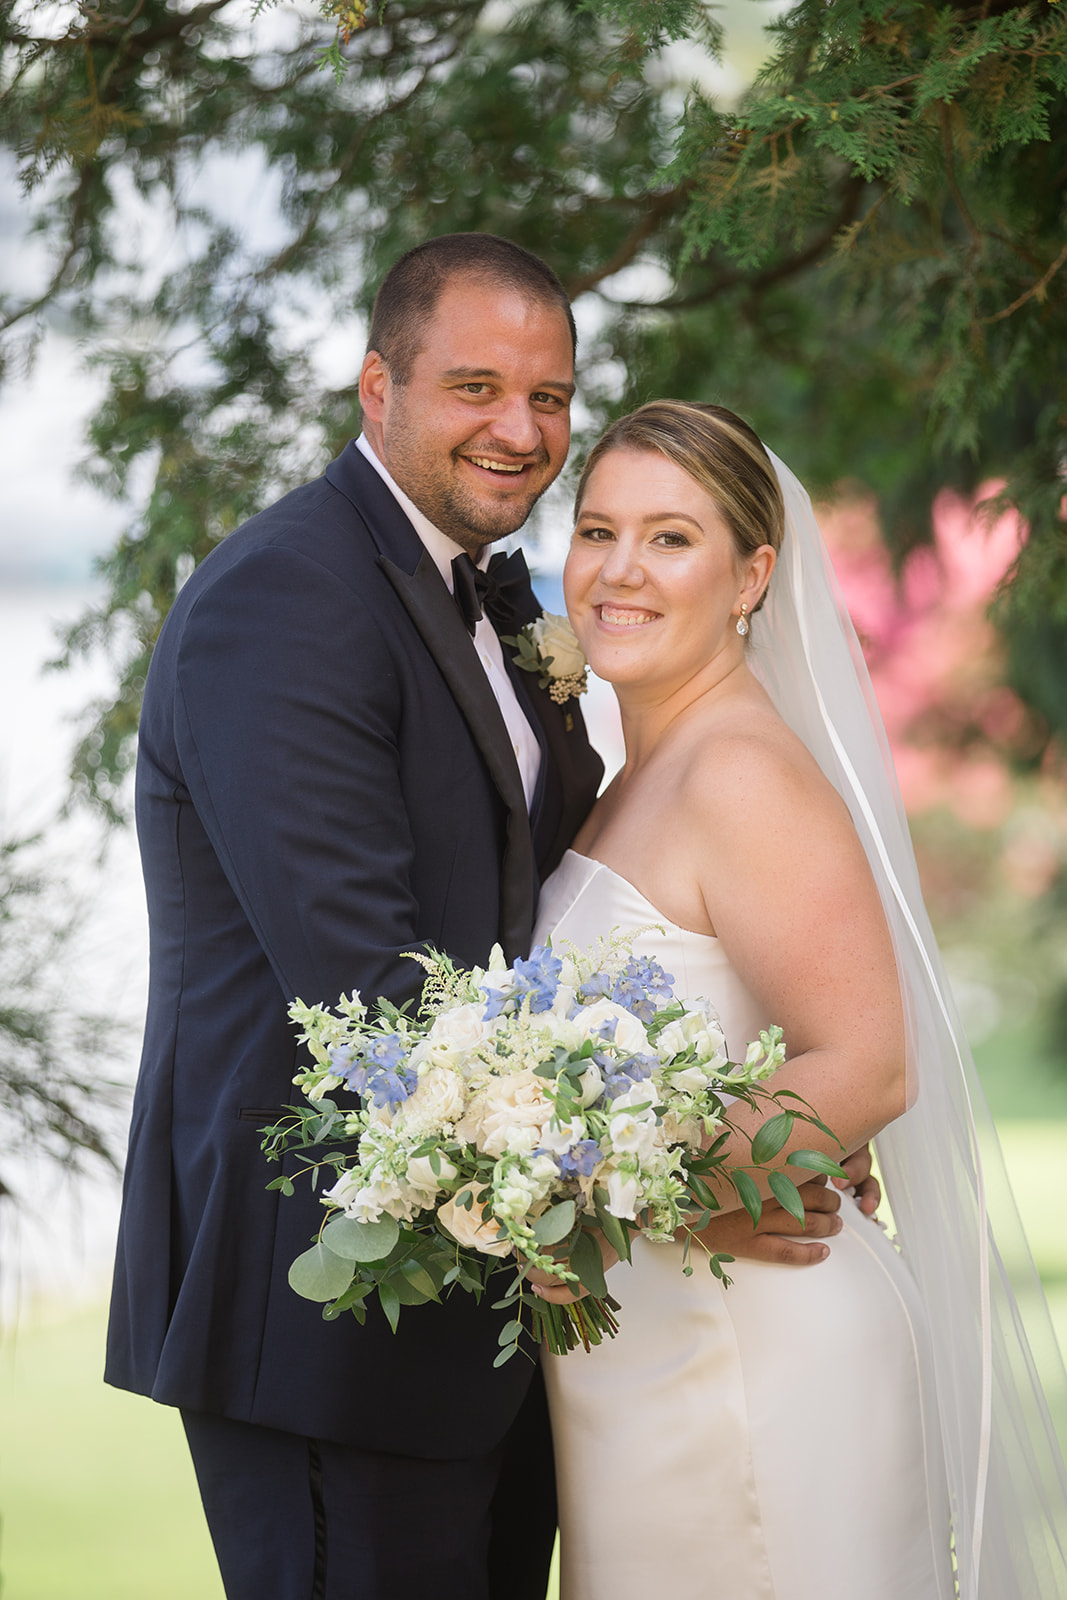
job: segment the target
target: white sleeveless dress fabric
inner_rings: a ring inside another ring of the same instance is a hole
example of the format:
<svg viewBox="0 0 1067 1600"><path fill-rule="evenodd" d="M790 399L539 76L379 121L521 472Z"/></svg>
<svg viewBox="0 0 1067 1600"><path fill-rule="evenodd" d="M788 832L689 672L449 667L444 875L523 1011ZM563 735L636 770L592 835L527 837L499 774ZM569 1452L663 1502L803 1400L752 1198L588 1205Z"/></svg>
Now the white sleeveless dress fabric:
<svg viewBox="0 0 1067 1600"><path fill-rule="evenodd" d="M950 1600L954 1593L949 1546L949 1517L936 1416L920 1375L929 1365L921 1307L908 1269L882 1230L845 1196L842 1233L830 1241L830 1258L815 1267L795 1268L739 1261L728 1269L734 1281L726 1291L698 1261L689 1279L681 1271L681 1246L634 1241L633 1262L612 1268L608 1286L622 1305L620 1334L591 1352L543 1358L551 1410L560 1496L561 1600L890 1600ZM716 1006L733 1059L770 1023L732 969L717 939L673 926L628 882L601 864L570 851L543 889L535 938L587 948L603 933L641 929L634 951L661 962L681 998L706 997Z"/></svg>

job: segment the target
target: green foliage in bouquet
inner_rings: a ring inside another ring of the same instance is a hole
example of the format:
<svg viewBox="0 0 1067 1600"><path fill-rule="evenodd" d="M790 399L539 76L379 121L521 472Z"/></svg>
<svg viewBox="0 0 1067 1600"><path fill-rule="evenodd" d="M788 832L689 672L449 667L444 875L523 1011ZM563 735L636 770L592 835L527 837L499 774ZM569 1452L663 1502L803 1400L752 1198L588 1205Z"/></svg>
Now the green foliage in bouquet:
<svg viewBox="0 0 1067 1600"><path fill-rule="evenodd" d="M799 1120L833 1135L794 1091L763 1088L785 1057L780 1028L771 1028L749 1045L742 1063L730 1063L715 1011L704 1001L678 1001L661 966L632 954L633 937L613 937L587 953L541 947L509 968L497 950L487 969L459 969L446 957L413 955L429 973L417 1018L383 1001L372 1020L356 993L331 1010L296 1001L290 1010L314 1063L295 1078L307 1098L264 1132L267 1158L290 1156L289 1169L268 1186L291 1195L298 1180L330 1177L319 1236L292 1265L289 1283L298 1294L323 1303L327 1320L349 1310L362 1323L372 1295L395 1330L401 1309L461 1290L482 1298L498 1271L512 1274L494 1309L513 1313L501 1331L498 1364L515 1355L524 1331L559 1353L615 1334L617 1304L607 1291L600 1238L627 1261L635 1233L657 1242L683 1239L682 1270L691 1274L693 1248L703 1248L711 1271L725 1283L727 1256L710 1251L701 1239L729 1184L755 1224L761 1216L762 1194L753 1174L785 1151ZM773 1109L749 1140L748 1159L738 1160L732 1104ZM768 1173L769 1190L800 1221L804 1205L789 1174L780 1166ZM530 1293L531 1272L583 1292L571 1305L559 1306ZM792 1150L790 1166L838 1176L842 1169L820 1150ZM328 1096L342 1084L362 1096L361 1110L344 1110Z"/></svg>

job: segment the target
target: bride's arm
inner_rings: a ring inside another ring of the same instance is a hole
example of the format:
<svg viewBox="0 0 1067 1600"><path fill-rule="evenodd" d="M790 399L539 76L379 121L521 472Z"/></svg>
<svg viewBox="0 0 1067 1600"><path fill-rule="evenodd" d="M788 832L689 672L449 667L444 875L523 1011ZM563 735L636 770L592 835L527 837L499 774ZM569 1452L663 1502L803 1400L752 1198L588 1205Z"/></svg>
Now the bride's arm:
<svg viewBox="0 0 1067 1600"><path fill-rule="evenodd" d="M701 757L684 789L685 840L709 917L735 970L758 1001L768 1022L782 1025L789 1058L769 1086L799 1092L840 1138L847 1152L855 1151L906 1109L904 1028L895 961L878 894L846 807L806 753L783 729L783 737L767 740L740 733L715 742ZM776 1165L785 1166L789 1148L814 1147L836 1157L841 1152L816 1129L800 1124ZM761 1116L739 1106L733 1119L746 1134L754 1133ZM742 1161L748 1141L738 1137L733 1155Z"/></svg>

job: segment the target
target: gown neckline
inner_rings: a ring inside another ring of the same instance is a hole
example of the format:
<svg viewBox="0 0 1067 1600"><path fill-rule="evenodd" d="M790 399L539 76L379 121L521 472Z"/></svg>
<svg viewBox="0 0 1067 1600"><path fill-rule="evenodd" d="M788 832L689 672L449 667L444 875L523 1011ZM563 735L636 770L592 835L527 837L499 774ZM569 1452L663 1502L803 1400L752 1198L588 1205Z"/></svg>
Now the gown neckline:
<svg viewBox="0 0 1067 1600"><path fill-rule="evenodd" d="M564 859L568 856L607 873L628 888L657 919L666 923L676 931L689 937L703 940L711 944L720 944L719 935L702 933L687 928L670 918L650 901L631 881L606 864L597 859L583 854L569 847L564 854Z"/></svg>

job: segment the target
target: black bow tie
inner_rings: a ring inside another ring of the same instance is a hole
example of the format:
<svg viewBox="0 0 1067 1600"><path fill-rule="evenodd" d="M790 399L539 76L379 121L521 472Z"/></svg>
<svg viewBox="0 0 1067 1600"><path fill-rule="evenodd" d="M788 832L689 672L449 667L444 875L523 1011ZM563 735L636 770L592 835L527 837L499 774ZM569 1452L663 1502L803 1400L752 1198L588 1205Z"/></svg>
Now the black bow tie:
<svg viewBox="0 0 1067 1600"><path fill-rule="evenodd" d="M523 552L517 551L509 556L501 553L492 556L485 570L478 568L467 553L460 554L451 562L454 599L472 637L484 612L498 632L515 629L519 624L522 599L528 599L530 591L529 573Z"/></svg>

